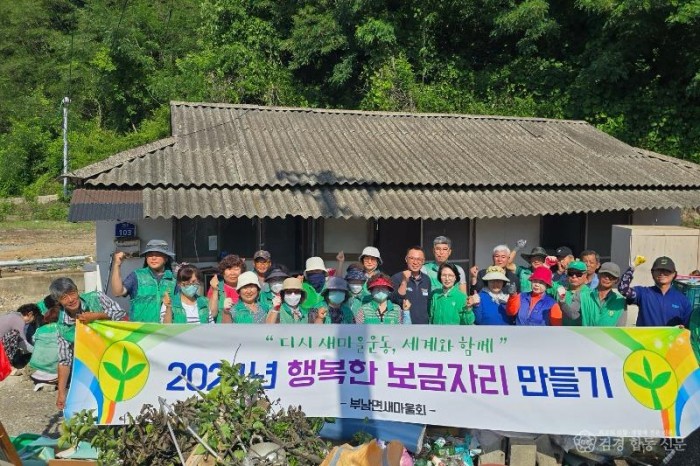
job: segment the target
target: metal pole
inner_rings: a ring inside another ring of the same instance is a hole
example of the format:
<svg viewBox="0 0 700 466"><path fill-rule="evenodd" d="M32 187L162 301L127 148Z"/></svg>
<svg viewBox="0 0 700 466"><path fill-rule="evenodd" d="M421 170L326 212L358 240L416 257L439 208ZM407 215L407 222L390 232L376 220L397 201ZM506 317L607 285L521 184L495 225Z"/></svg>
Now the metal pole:
<svg viewBox="0 0 700 466"><path fill-rule="evenodd" d="M68 194L67 180L68 166L68 139L67 135L68 127L68 105L70 101L69 97L64 97L62 102L63 108L63 191L64 199Z"/></svg>

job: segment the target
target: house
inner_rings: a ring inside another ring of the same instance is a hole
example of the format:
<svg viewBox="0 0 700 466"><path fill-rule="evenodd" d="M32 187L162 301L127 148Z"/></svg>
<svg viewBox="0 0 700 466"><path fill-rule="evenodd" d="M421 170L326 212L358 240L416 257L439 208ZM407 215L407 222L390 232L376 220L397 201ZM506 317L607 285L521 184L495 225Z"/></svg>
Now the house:
<svg viewBox="0 0 700 466"><path fill-rule="evenodd" d="M700 206L700 165L632 147L582 121L446 114L419 114L176 102L171 103L172 136L113 156L69 174L76 187L71 202L69 220L97 222L97 258L104 283L107 279L110 257L115 248L115 224L126 221L134 224L142 243L157 236L173 244L179 261L211 265L226 251L250 258L257 248L271 251L274 260L299 270L308 256L319 255L332 262L340 249L351 262L366 244L378 246L384 259L384 269L391 272L401 269L407 246L422 244L431 258L432 238L443 233L454 239L453 258L464 266L489 264L492 246L527 238L529 247L539 245L552 249L567 244L577 253L590 247L609 257L612 224L679 224L681 208ZM140 260L132 259L129 268L140 266Z"/></svg>

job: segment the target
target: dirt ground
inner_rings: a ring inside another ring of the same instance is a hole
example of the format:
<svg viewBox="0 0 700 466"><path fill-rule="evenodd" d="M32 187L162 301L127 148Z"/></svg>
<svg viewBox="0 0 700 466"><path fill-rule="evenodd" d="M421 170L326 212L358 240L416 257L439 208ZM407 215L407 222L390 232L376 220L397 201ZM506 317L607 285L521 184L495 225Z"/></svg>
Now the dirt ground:
<svg viewBox="0 0 700 466"><path fill-rule="evenodd" d="M39 221L35 222L0 222L0 261L8 261L72 256L95 255L95 233L94 224L74 224L66 222L56 222ZM57 436L63 418L55 406L56 393L50 386L34 393L34 385L27 375L9 377L0 383L0 419L11 437L26 432ZM30 302L36 298L12 293L0 294L0 313L13 309L26 302ZM36 279L45 273L35 267L21 270L5 267L0 270L3 277L23 276L28 280Z"/></svg>

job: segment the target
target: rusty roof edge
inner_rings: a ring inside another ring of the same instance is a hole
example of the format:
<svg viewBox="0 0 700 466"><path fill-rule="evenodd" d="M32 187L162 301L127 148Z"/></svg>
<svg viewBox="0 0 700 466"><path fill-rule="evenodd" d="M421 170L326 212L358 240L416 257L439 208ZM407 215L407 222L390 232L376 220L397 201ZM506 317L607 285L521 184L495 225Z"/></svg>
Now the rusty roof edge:
<svg viewBox="0 0 700 466"><path fill-rule="evenodd" d="M177 142L177 137L172 136L164 138L117 153L103 160L79 169L70 172L65 176L70 179L85 179L90 178L119 167L128 162L137 158L145 156L149 154L173 145Z"/></svg>

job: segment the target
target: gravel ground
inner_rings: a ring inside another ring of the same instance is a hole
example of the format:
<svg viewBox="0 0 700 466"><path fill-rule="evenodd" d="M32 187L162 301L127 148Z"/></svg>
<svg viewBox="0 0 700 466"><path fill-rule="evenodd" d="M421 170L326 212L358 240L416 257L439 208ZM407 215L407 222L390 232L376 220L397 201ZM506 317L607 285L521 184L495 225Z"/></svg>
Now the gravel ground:
<svg viewBox="0 0 700 466"><path fill-rule="evenodd" d="M55 406L56 392L51 388L44 388L34 393L34 384L27 375L8 377L0 383L0 420L11 437L24 432L39 433L57 438L63 417Z"/></svg>

